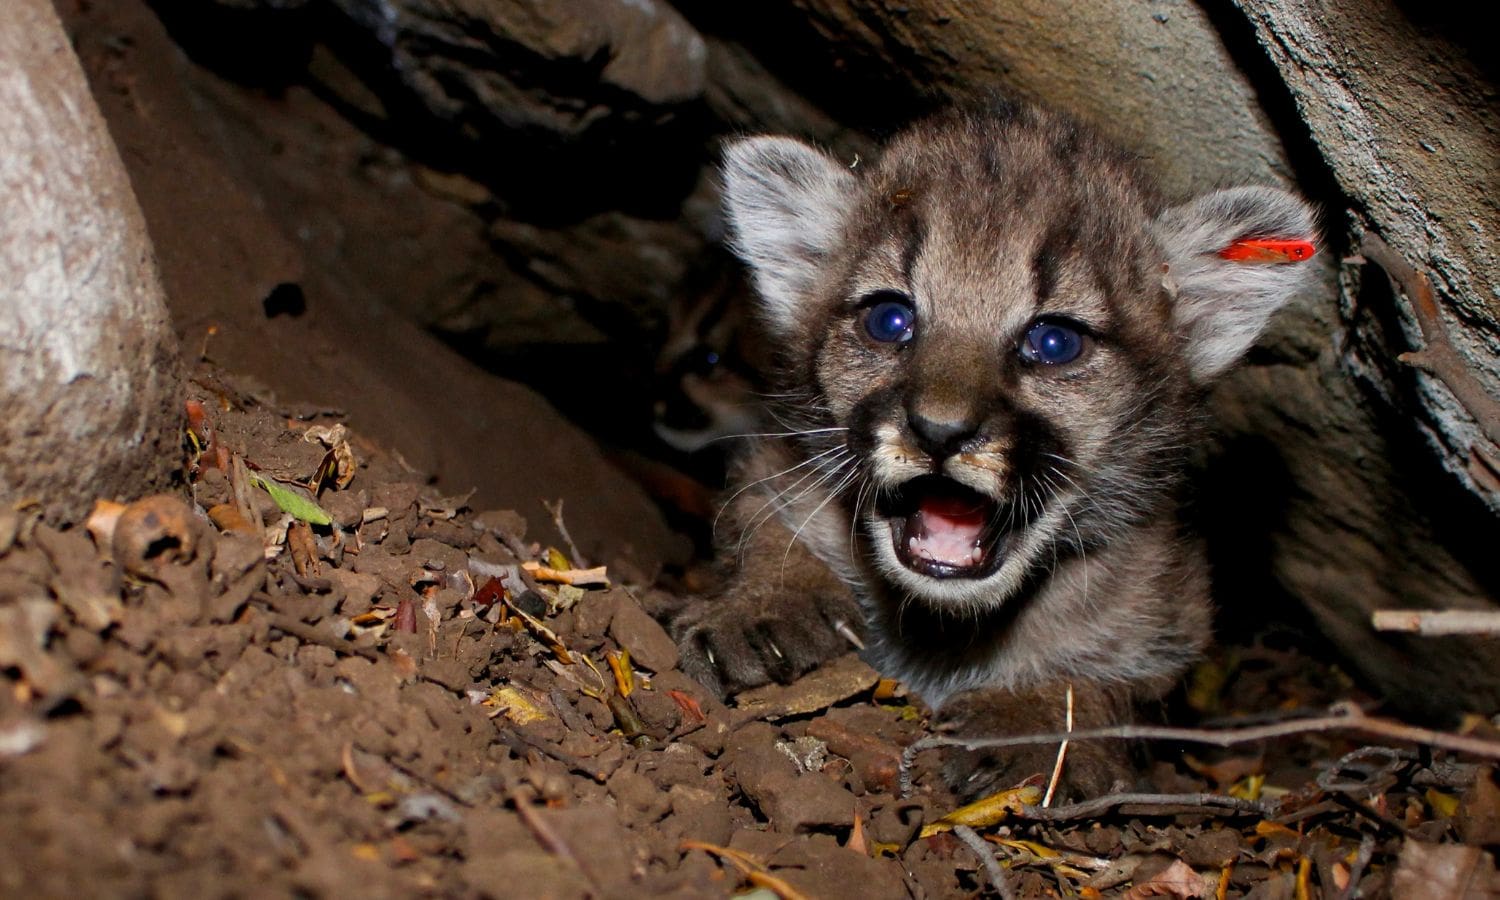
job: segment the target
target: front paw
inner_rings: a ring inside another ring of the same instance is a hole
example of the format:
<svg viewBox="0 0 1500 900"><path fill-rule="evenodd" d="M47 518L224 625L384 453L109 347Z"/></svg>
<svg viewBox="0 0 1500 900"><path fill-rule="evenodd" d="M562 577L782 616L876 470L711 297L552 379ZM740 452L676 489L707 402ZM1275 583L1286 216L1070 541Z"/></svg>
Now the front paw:
<svg viewBox="0 0 1500 900"><path fill-rule="evenodd" d="M670 630L681 651L681 670L722 697L772 681L788 683L827 660L848 652L863 633L863 618L852 597L819 595L809 596L773 595L733 591L723 596L702 601L684 611L673 622Z"/></svg>
<svg viewBox="0 0 1500 900"><path fill-rule="evenodd" d="M934 723L934 731L950 737L978 740L1033 734L1063 733L1066 729L1066 699L1061 691L1045 690L1016 692L996 689L977 689L958 694L943 704ZM1047 785L1057 764L1059 744L1049 743L966 749L954 747L944 751L943 775L956 794L967 801L1013 787L1032 778ZM1123 746L1113 741L1070 742L1058 783L1058 796L1065 799L1079 799L1107 794L1134 778ZM1075 704L1075 729L1113 721L1113 709L1091 709L1087 715L1079 716ZM1080 719L1094 724L1080 725Z"/></svg>

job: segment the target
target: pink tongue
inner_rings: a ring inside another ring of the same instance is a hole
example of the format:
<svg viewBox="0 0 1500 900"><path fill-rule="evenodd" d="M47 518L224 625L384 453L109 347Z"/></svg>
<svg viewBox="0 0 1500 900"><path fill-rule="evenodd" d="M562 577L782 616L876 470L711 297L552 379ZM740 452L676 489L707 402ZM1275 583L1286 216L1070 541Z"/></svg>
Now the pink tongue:
<svg viewBox="0 0 1500 900"><path fill-rule="evenodd" d="M909 519L905 530L908 540L908 549L912 555L955 566L968 566L978 563L980 555L979 549L986 513L985 509L961 498L947 497L929 497L922 500L917 511Z"/></svg>

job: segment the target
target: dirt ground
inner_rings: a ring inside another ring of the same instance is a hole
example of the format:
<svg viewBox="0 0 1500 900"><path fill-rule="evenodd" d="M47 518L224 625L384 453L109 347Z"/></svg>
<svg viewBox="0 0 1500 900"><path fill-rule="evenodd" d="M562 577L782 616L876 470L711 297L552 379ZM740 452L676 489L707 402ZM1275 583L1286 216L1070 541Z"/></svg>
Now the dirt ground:
<svg viewBox="0 0 1500 900"><path fill-rule="evenodd" d="M925 734L927 712L852 656L789 686L775 686L720 703L676 670L677 650L650 614L680 601L626 568L592 569L569 548L529 542L527 522L513 512L473 510L327 416L277 408L206 368L192 381L182 492L102 509L85 527L54 531L27 509L0 513L0 894L15 896L269 896L714 897L747 891L759 897L955 897L995 891L967 839L1001 861L1007 890L1017 896L1134 897L1474 896L1495 884L1486 845L1500 839L1500 794L1488 770L1421 749L1374 749L1334 762L1360 745L1326 732L1218 750L1154 742L1131 791L1170 795L1038 810L1039 777L957 832L941 821L957 804L935 773L941 752L915 753L910 796L900 793L902 751ZM1198 671L1175 717L1261 722L1358 696L1336 670L1285 647L1276 636L1229 645ZM1238 810L1194 795L1209 790L1240 798Z"/></svg>

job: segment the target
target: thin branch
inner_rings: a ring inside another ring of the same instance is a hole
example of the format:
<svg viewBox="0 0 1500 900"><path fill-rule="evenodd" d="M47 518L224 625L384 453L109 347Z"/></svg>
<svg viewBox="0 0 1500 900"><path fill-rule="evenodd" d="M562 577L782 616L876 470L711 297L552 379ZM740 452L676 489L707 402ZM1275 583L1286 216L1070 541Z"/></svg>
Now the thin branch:
<svg viewBox="0 0 1500 900"><path fill-rule="evenodd" d="M1069 742L1065 740L1059 746L1054 768L1041 804L1042 807L1050 807L1057 787L1061 778L1066 758ZM1074 729L1074 696L1072 684L1068 683L1066 691L1065 726L1066 732L1071 733Z"/></svg>
<svg viewBox="0 0 1500 900"><path fill-rule="evenodd" d="M543 503L551 515L555 526L566 544L571 554L570 558L575 568L588 568L585 558L574 541L565 524L563 516L563 499L559 498L555 504Z"/></svg>
<svg viewBox="0 0 1500 900"><path fill-rule="evenodd" d="M1381 746L1364 746L1347 753L1330 766L1319 772L1315 780L1320 789L1331 794L1371 793L1373 788L1383 780L1390 779L1390 783L1394 783L1397 772L1417 757L1414 751L1403 751ZM1345 777L1350 773L1357 777Z"/></svg>
<svg viewBox="0 0 1500 900"><path fill-rule="evenodd" d="M1399 291L1407 296L1423 338L1424 348L1400 354L1399 360L1424 371L1441 381L1474 419L1491 443L1500 445L1500 404L1474 375L1466 360L1453 344L1441 314L1428 276L1415 268L1373 232L1366 231L1362 237L1360 249L1363 256L1381 267Z"/></svg>
<svg viewBox="0 0 1500 900"><path fill-rule="evenodd" d="M1428 636L1468 634L1487 635L1500 635L1500 611L1458 610L1377 610L1372 615L1372 626L1379 631L1407 632Z"/></svg>
<svg viewBox="0 0 1500 900"><path fill-rule="evenodd" d="M341 637L328 633L323 629L313 626L287 615L274 612L266 612L267 623L272 627L307 643L320 645L342 654L361 657L373 662L379 661L383 655L375 649L359 645Z"/></svg>
<svg viewBox="0 0 1500 900"><path fill-rule="evenodd" d="M915 742L903 752L900 769L900 785L903 797L909 795L911 787L911 765L917 754L935 748L958 747L967 750L1100 739L1176 741L1224 747L1302 734L1341 731L1432 746L1446 750L1500 760L1500 742L1413 726L1391 720L1368 717L1353 704L1344 703L1334 706L1331 715L1296 719L1252 727L1220 729L1123 725L1070 732L982 738L965 738L935 734Z"/></svg>
<svg viewBox="0 0 1500 900"><path fill-rule="evenodd" d="M1362 836L1358 851L1355 859L1349 868L1348 883L1339 895L1339 900L1349 900L1357 896L1359 882L1363 875L1365 869L1373 858L1375 846L1375 839L1373 835L1367 834Z"/></svg>
<svg viewBox="0 0 1500 900"><path fill-rule="evenodd" d="M1015 893L1004 870L997 861L995 854L981 837L970 826L956 825L952 830L954 835L968 847L976 855L988 874L990 882L1003 900L1015 900Z"/></svg>
<svg viewBox="0 0 1500 900"><path fill-rule="evenodd" d="M569 846L544 818L538 814L528 798L518 791L512 797L513 807L524 824L544 849L569 863L590 882L597 888L598 886L594 879L581 863L578 857Z"/></svg>
<svg viewBox="0 0 1500 900"><path fill-rule="evenodd" d="M1131 813L1138 815L1172 815L1177 813L1207 810L1268 816L1276 811L1275 801L1247 800L1224 795L1207 793L1167 794L1143 793L1117 793L1055 807L1023 806L1014 814L1017 818L1045 822L1061 822L1094 818L1126 806L1142 808Z"/></svg>

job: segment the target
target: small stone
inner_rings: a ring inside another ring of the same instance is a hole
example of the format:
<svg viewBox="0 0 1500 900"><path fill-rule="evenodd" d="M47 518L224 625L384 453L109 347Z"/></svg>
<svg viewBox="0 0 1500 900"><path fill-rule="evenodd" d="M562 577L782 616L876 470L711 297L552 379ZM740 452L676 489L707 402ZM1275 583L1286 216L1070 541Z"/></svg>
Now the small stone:
<svg viewBox="0 0 1500 900"><path fill-rule="evenodd" d="M675 643L661 625L644 612L636 602L628 597L620 601L609 628L609 633L619 644L630 652L632 659L646 669L657 672L675 669L679 660L679 654Z"/></svg>
<svg viewBox="0 0 1500 900"><path fill-rule="evenodd" d="M319 504L338 527L346 529L356 528L362 523L364 513L368 506L368 493L364 491L327 491L319 499Z"/></svg>
<svg viewBox="0 0 1500 900"><path fill-rule="evenodd" d="M1220 828L1206 831L1188 840L1183 847L1182 854L1184 861L1195 868L1203 868L1223 867L1238 856L1242 840L1238 832L1227 829Z"/></svg>

